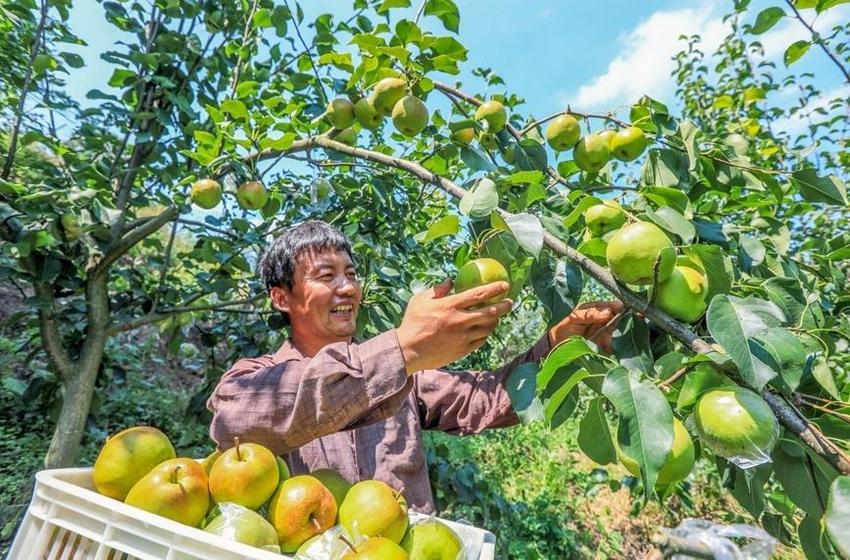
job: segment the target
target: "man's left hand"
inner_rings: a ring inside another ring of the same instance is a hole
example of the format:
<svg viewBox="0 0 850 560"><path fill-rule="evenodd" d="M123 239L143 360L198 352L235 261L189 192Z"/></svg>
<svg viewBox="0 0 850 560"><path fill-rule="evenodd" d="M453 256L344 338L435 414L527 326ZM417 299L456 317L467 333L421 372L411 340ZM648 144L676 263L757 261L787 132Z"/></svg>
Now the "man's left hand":
<svg viewBox="0 0 850 560"><path fill-rule="evenodd" d="M552 347L572 336L579 335L595 343L599 348L607 353L611 353L612 335L617 326L618 320L613 319L622 315L624 307L622 302L615 300L613 301L596 301L583 304L574 309L569 315L549 330L548 336Z"/></svg>

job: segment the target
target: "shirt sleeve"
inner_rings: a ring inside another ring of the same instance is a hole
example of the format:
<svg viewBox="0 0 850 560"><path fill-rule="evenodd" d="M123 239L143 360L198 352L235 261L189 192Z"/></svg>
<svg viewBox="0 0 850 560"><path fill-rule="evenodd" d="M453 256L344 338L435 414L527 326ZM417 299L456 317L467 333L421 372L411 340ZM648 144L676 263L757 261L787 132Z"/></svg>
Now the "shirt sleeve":
<svg viewBox="0 0 850 560"><path fill-rule="evenodd" d="M518 423L519 419L513 409L505 385L506 381L514 369L522 363L538 361L551 350L548 335L544 335L533 347L506 365L493 372L468 371L424 370L414 375L414 387L423 429L437 430L457 435L466 435L480 432L486 429L510 426Z"/></svg>
<svg viewBox="0 0 850 560"><path fill-rule="evenodd" d="M269 366L260 360L241 360L223 376L207 403L213 415L209 433L221 449L231 448L234 437L264 445L277 454L287 453L317 438L344 430L360 427L388 418L397 413L412 389L413 381L407 373L396 333L393 329L359 344L336 343L327 346L311 358L293 359Z"/></svg>

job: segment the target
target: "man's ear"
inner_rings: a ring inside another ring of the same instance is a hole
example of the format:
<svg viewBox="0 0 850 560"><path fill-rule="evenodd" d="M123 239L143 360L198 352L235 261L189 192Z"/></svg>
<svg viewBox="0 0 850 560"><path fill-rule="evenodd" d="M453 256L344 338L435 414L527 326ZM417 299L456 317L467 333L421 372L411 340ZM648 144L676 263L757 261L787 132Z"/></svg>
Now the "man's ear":
<svg viewBox="0 0 850 560"><path fill-rule="evenodd" d="M281 287L271 287L269 294L274 308L285 313L290 313L290 293L288 289Z"/></svg>

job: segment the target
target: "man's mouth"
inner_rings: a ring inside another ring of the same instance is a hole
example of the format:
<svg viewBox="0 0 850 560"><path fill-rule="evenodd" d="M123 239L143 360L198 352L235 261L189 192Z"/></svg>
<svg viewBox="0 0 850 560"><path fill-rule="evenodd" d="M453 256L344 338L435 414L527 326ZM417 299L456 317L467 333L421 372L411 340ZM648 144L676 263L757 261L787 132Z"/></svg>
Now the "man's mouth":
<svg viewBox="0 0 850 560"><path fill-rule="evenodd" d="M335 306L331 309L331 314L347 314L353 312L353 305L347 304L343 304Z"/></svg>

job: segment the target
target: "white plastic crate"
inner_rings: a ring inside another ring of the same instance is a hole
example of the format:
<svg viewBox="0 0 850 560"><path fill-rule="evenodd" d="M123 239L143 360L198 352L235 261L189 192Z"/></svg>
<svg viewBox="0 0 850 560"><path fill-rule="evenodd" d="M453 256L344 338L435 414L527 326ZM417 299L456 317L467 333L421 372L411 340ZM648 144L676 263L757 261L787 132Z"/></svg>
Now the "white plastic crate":
<svg viewBox="0 0 850 560"><path fill-rule="evenodd" d="M99 494L94 490L91 478L91 468L46 470L37 473L32 500L14 540L7 560L280 560L291 557L260 550L256 548L226 540L218 536L154 515ZM454 530L472 553L471 558L481 560L494 560L495 536L481 529L441 519ZM412 513L411 522L419 519L421 515Z"/></svg>

